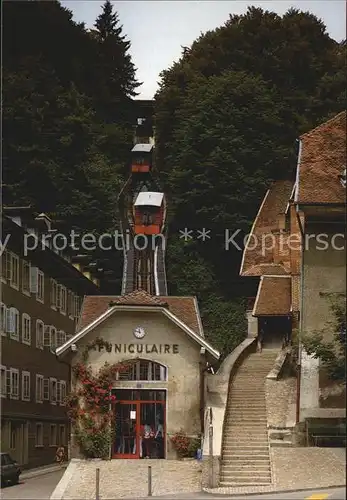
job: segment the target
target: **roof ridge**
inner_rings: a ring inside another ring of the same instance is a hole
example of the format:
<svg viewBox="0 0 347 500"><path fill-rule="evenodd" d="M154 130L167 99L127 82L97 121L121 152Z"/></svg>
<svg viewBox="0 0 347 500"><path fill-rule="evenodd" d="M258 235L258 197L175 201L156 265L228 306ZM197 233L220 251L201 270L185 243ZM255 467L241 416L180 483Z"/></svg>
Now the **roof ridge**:
<svg viewBox="0 0 347 500"><path fill-rule="evenodd" d="M321 123L312 129L300 135L299 138L300 139L311 134L315 132L322 127L325 126L336 119L341 115L346 115L346 110L344 110L324 122Z"/></svg>
<svg viewBox="0 0 347 500"><path fill-rule="evenodd" d="M138 289L125 295L115 296L115 300L110 302L113 305L123 305L127 303L130 305L133 299L134 303L142 300L148 303L142 305L153 305L165 307L169 304L161 300L156 296L151 296L146 290Z"/></svg>

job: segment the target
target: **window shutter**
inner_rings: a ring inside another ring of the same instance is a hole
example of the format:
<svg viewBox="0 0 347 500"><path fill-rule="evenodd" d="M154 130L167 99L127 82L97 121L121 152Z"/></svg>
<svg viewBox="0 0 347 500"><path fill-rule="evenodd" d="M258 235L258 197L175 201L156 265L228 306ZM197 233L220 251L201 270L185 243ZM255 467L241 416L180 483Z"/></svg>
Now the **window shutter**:
<svg viewBox="0 0 347 500"><path fill-rule="evenodd" d="M6 333L7 331L7 309L5 305L3 304L1 304L1 333Z"/></svg>
<svg viewBox="0 0 347 500"><path fill-rule="evenodd" d="M66 382L64 381L60 381L61 390L60 388L61 396L61 404L63 405L65 404L66 392Z"/></svg>
<svg viewBox="0 0 347 500"><path fill-rule="evenodd" d="M15 309L11 307L12 308L7 309L6 312L6 330L7 332L12 334L16 332L16 313Z"/></svg>
<svg viewBox="0 0 347 500"><path fill-rule="evenodd" d="M49 388L50 382L48 378L44 378L43 381L43 400L49 400Z"/></svg>
<svg viewBox="0 0 347 500"><path fill-rule="evenodd" d="M66 340L66 335L64 331L60 330L59 332L58 330L58 338L57 347L59 347L65 344Z"/></svg>
<svg viewBox="0 0 347 500"><path fill-rule="evenodd" d="M31 293L38 293L38 268L36 267L30 267L30 275L29 288Z"/></svg>
<svg viewBox="0 0 347 500"><path fill-rule="evenodd" d="M11 393L11 373L10 369L7 369L6 372L6 395L10 395Z"/></svg>
<svg viewBox="0 0 347 500"><path fill-rule="evenodd" d="M54 352L57 346L57 331L55 327L53 326L51 326L50 329L50 347L52 352Z"/></svg>
<svg viewBox="0 0 347 500"><path fill-rule="evenodd" d="M44 325L44 334L43 343L44 347L51 347L51 326L49 325Z"/></svg>
<svg viewBox="0 0 347 500"><path fill-rule="evenodd" d="M61 307L61 303L62 287L61 285L57 285L56 288L56 307L59 308Z"/></svg>
<svg viewBox="0 0 347 500"><path fill-rule="evenodd" d="M57 383L57 403L61 403L61 384L58 380Z"/></svg>
<svg viewBox="0 0 347 500"><path fill-rule="evenodd" d="M6 265L6 278L7 280L11 280L12 276L12 261L10 252L6 251L6 255L5 259Z"/></svg>

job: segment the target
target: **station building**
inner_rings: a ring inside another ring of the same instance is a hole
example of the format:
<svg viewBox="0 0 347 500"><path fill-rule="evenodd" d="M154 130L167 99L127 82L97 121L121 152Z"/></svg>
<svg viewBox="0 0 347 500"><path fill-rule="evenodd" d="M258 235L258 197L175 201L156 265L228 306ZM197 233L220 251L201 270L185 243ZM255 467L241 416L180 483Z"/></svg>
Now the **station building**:
<svg viewBox="0 0 347 500"><path fill-rule="evenodd" d="M115 380L112 392L116 397L114 409L116 418L116 435L111 452L112 458L145 458L141 443L143 426L147 424L156 432L160 430L163 438L162 446L152 452L151 458L176 458L176 453L172 445L170 437L181 429L191 438L197 438L203 431L207 368L219 359L219 352L205 339L196 297L152 296L143 290L138 290L124 296L87 296L84 300L76 335L57 350L58 357L73 366L80 361L85 345L98 338L110 343L112 348L107 350L103 348L90 351L88 362L95 373L107 362L111 364L136 359L135 363L129 366L128 371L119 373ZM71 439L71 458L80 457L73 433Z"/></svg>

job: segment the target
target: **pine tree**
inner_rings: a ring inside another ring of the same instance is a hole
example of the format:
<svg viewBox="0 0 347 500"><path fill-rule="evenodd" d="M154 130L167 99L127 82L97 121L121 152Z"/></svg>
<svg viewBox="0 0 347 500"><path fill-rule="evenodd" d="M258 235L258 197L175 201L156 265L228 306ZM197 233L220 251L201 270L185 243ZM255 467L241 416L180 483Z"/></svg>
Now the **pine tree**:
<svg viewBox="0 0 347 500"><path fill-rule="evenodd" d="M118 14L113 12L113 7L110 1L111 0L107 0L103 6L103 11L98 17L94 25L98 31L96 33L100 41L104 41L110 36L116 36L124 41L125 37L121 37L122 30L122 26L117 26L119 22ZM127 49L130 47L130 42L125 42L128 44Z"/></svg>
<svg viewBox="0 0 347 500"><path fill-rule="evenodd" d="M115 114L119 116L120 111L119 107L129 105L128 98L138 95L136 90L141 84L136 79L136 69L132 61L129 52L131 45L130 41L126 40L126 36L122 34L123 30L123 26L119 24L119 20L117 12L113 12L113 7L110 0L106 0L101 13L96 20L95 25L96 30L92 31L93 38L97 40L99 45L98 50L97 74L101 88L99 94L102 111L105 115L112 113L114 121ZM126 116L123 111L122 116Z"/></svg>

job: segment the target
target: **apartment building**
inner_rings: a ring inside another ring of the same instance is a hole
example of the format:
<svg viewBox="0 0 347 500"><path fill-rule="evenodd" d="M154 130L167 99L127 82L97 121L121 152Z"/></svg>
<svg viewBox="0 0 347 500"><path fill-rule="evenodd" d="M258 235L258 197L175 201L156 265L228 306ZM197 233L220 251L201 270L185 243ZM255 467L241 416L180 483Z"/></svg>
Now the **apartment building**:
<svg viewBox="0 0 347 500"><path fill-rule="evenodd" d="M68 446L69 425L64 401L69 389L69 366L56 358L55 349L66 342L74 333L84 295L99 294L98 280L89 272L84 274L78 264L72 264L72 254L54 249L52 244L41 244L43 236L53 232L51 220L42 213L37 218L27 209L6 210L2 219L2 243L8 242L1 256L2 267L1 275L1 450L8 451L25 469L53 463L58 445ZM29 234L35 234L40 242L35 249L25 251L25 241Z"/></svg>

